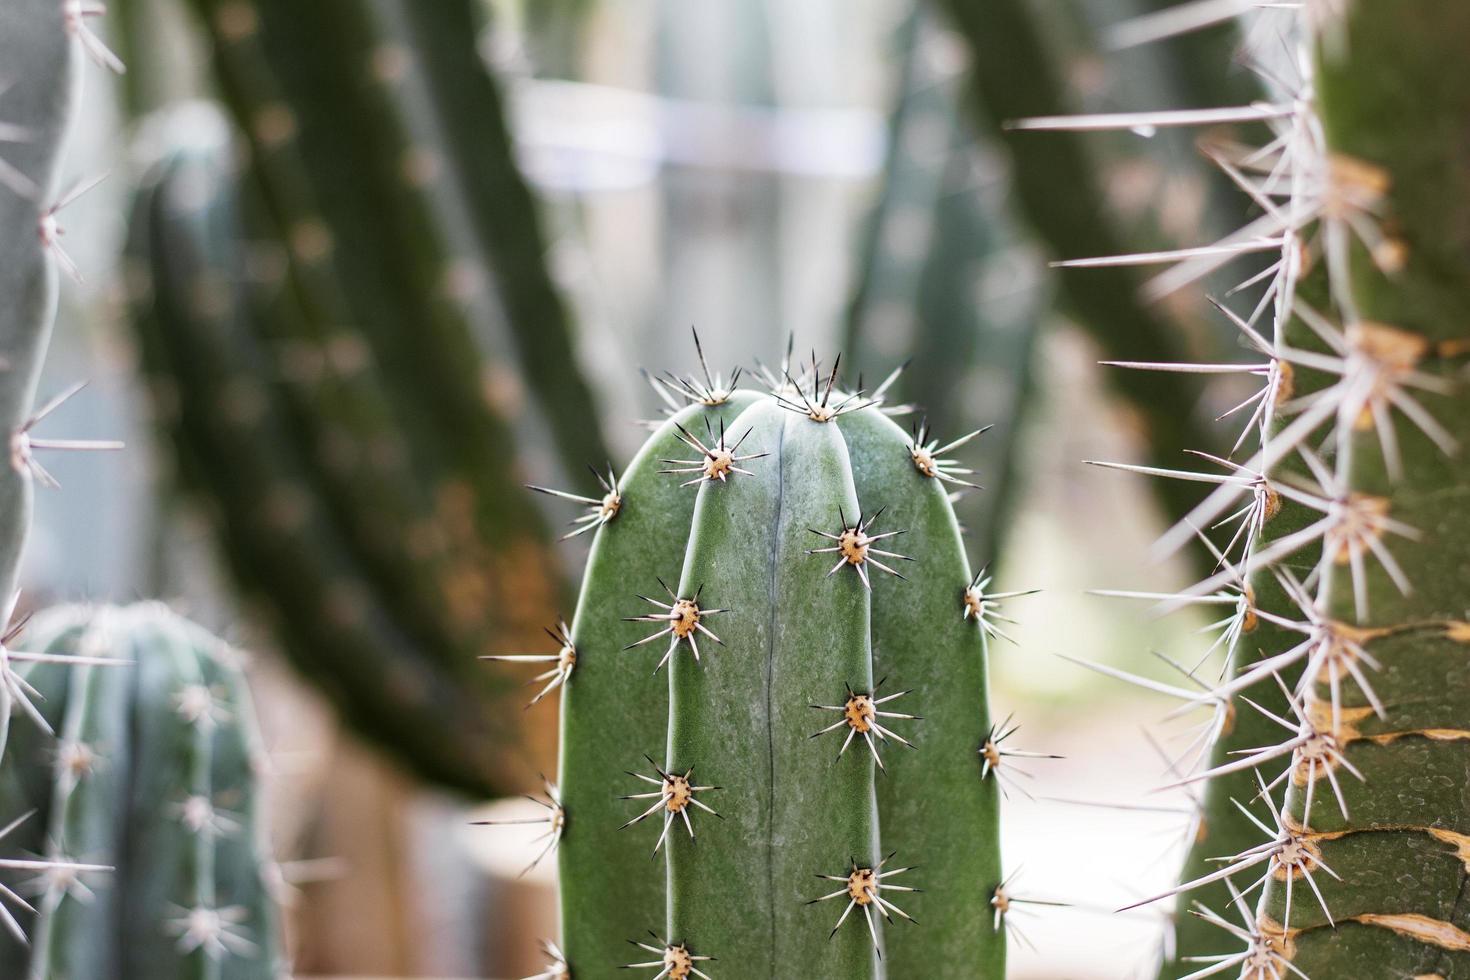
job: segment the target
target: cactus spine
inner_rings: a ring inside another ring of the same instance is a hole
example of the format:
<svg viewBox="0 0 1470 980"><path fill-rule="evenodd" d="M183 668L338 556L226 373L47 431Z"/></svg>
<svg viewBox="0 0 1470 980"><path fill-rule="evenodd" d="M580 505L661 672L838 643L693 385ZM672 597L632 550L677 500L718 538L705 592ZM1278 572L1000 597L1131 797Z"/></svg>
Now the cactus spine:
<svg viewBox="0 0 1470 980"><path fill-rule="evenodd" d="M58 862L86 861L86 868L63 864L36 879L30 948L7 937L0 945L0 973L42 980L111 976L121 980L272 980L283 972L273 888L278 878L268 846L257 774L265 763L237 653L206 631L151 602L124 608L59 607L34 618L28 632L36 648L48 654L94 658L98 664L31 664L25 679L45 696L45 712L58 732L56 743L29 733L18 735L10 763L0 778L0 804L6 813L33 813L10 832L6 846L41 853Z"/></svg>
<svg viewBox="0 0 1470 980"><path fill-rule="evenodd" d="M647 952L636 964L682 978L717 969L743 976L858 977L928 973L939 960L958 975L999 978L1004 970L1003 926L990 913L1000 876L996 782L980 753L990 733L986 686L987 629L995 598L975 590L948 497L954 462L908 436L882 412L881 399L835 389L835 370L819 374L814 365L797 381L774 376L770 395L690 382L689 389L709 392L662 424L620 478L617 514L598 528L570 637L576 664L563 685L560 789L547 823L560 838L562 944L573 977L616 976L633 939ZM668 877L648 861L662 852Z"/></svg>

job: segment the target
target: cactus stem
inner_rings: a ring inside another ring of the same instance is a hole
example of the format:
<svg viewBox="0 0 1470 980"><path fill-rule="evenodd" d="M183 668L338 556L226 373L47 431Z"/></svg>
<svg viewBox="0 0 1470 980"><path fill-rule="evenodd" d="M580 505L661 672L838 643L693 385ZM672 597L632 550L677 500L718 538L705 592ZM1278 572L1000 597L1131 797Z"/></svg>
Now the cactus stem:
<svg viewBox="0 0 1470 980"><path fill-rule="evenodd" d="M543 939L539 942L543 953L549 961L544 969L538 973L522 979L524 980L571 980L571 974L565 956L559 946L552 941Z"/></svg>
<svg viewBox="0 0 1470 980"><path fill-rule="evenodd" d="M917 888L888 884L885 879L913 870L913 867L903 867L883 872L882 867L894 855L890 854L871 867L860 867L854 859L851 864L851 871L845 875L816 875L818 879L842 882L843 887L831 893L809 901L809 905L845 896L850 900L829 934L829 939L835 935L854 908L861 908L874 947L881 959L881 950L872 913L875 908L887 922L892 922L890 912L912 922L913 918L881 895L882 891L917 892Z"/></svg>
<svg viewBox="0 0 1470 980"><path fill-rule="evenodd" d="M546 814L538 817L473 821L472 826L502 826L536 824L545 824L548 830L534 838L530 843L534 844L543 840L548 842L525 869L521 870L522 877L537 866L559 844L566 825L566 813L561 801L558 787L543 777L543 788L546 795L545 800L528 795L524 797L546 810Z"/></svg>
<svg viewBox="0 0 1470 980"><path fill-rule="evenodd" d="M22 172L0 156L0 183L7 187L18 196L27 199L33 199L37 193L36 185ZM0 121L0 143L26 143L31 141L32 137L31 129L12 123ZM8 81L0 81L0 96L4 95L10 84Z"/></svg>
<svg viewBox="0 0 1470 980"><path fill-rule="evenodd" d="M87 19L101 16L106 13L106 5L98 0L63 0L64 25L68 33L79 41L86 53L99 65L120 75L126 72L125 64L101 40L86 23Z"/></svg>
<svg viewBox="0 0 1470 980"><path fill-rule="evenodd" d="M585 504L588 512L570 522L574 529L561 537L566 540L610 523L619 513L623 503L621 494L617 489L617 477L609 463L606 477L593 468L588 466L604 492L601 497L588 497L537 485L526 484L527 488L540 493Z"/></svg>
<svg viewBox="0 0 1470 980"><path fill-rule="evenodd" d="M967 620L974 619L986 635L992 638L1003 638L1014 644L1017 642L996 624L1000 622L1016 625L1018 621L997 612L1002 601L1038 594L1040 590L1025 590L1000 593L986 593L993 579L987 566L980 569L962 592L961 602L963 619Z"/></svg>
<svg viewBox="0 0 1470 980"><path fill-rule="evenodd" d="M655 669L655 674L669 661L681 640L688 643L696 662L700 662L700 655L697 645L696 634L701 633L716 643L723 645L722 641L701 622L705 617L730 611L718 608L709 609L701 608L698 601L703 585L699 587L692 598L686 599L678 596L659 578L660 584L674 601L671 605L640 594L639 598L665 611L637 617L624 617L625 622L641 622L667 623L666 628L622 648L626 650L652 642L666 635L671 636L669 647Z"/></svg>
<svg viewBox="0 0 1470 980"><path fill-rule="evenodd" d="M884 680L880 680L870 693L854 692L850 685L846 685L847 697L842 705L809 705L815 709L839 712L842 716L838 721L809 736L815 738L846 726L850 729L836 757L840 759L856 736L861 736L880 770L886 769L877 749L877 742L892 739L909 748L915 747L911 742L884 726L878 719L922 720L920 716L879 710L880 706L913 692L908 690L881 697L876 696Z"/></svg>
<svg viewBox="0 0 1470 980"><path fill-rule="evenodd" d="M640 822L661 809L665 811L663 827L653 850L655 856L662 846L675 817L681 818L691 841L696 839L688 808L694 806L718 818L720 814L695 797L698 793L721 790L720 786L692 784L693 766L689 767L683 774L666 772L645 754L646 759L658 775L657 779L632 771L627 774L659 788L653 792L620 796L624 800L657 799L655 803L642 813L623 824L619 829L624 829Z"/></svg>
<svg viewBox="0 0 1470 980"><path fill-rule="evenodd" d="M1019 730L1019 725L1011 725L1012 715L1008 715L1004 721L990 727L978 750L981 761L981 780L994 775L1003 793L1008 799L1008 791L1013 788L1030 799L1035 799L1015 777L1031 778L1032 774L1008 762L1002 762L1007 759L1061 759L1060 755L1008 748L1003 744Z"/></svg>
<svg viewBox="0 0 1470 980"><path fill-rule="evenodd" d="M681 483L682 487L694 486L706 481L725 481L731 473L754 475L750 471L734 464L768 456L767 452L737 455L739 448L750 434L750 428L732 445L727 445L724 419L720 418L718 438L714 437L713 431L708 431L711 445L707 446L678 422L673 423L686 444L700 453L703 458L698 460L660 459L675 468L658 470L662 474L699 474L694 479ZM710 430L710 421L706 418L706 428Z"/></svg>
<svg viewBox="0 0 1470 980"><path fill-rule="evenodd" d="M839 506L839 514L842 530L838 535L811 528L807 529L813 533L837 543L833 546L807 550L807 554L840 553L840 558L828 573L829 578L845 565L851 565L857 572L865 588L872 589L866 566L871 565L903 580L903 575L874 556L880 556L903 561L914 561L911 557L871 547L874 542L902 534L904 530L891 531L869 536L868 531L883 511L882 507L864 520L860 513L858 521L851 525L846 522L845 514Z"/></svg>
<svg viewBox="0 0 1470 980"><path fill-rule="evenodd" d="M659 945L654 945L634 940L628 941L636 947L659 956L659 960L628 964L623 969L642 969L653 968L661 970L652 980L685 980L692 976L708 980L712 979L695 965L699 962L714 961L716 957L694 954L685 943L675 943L660 938L650 931L650 935Z"/></svg>
<svg viewBox="0 0 1470 980"><path fill-rule="evenodd" d="M560 646L558 652L551 654L523 655L488 655L477 658L484 660L520 663L552 663L552 668L534 676L528 683L546 682L539 692L527 703L528 708L540 702L545 696L568 681L577 663L577 652L569 636L570 628L563 619L555 628L546 628L545 632Z"/></svg>
<svg viewBox="0 0 1470 980"><path fill-rule="evenodd" d="M991 429L993 425L977 429L943 446L939 446L937 439L931 441L927 420L921 420L913 427L908 443L909 454L917 471L926 477L973 489L985 489L979 485L960 478L974 473L973 469L959 467L956 462L942 458L947 453L962 446Z"/></svg>
<svg viewBox="0 0 1470 980"><path fill-rule="evenodd" d="M232 955L253 955L257 948L242 924L249 912L242 906L215 908L201 905L190 908L175 907L176 915L163 923L165 931L178 936L177 948L180 953L190 953L201 949L209 959L217 961Z"/></svg>

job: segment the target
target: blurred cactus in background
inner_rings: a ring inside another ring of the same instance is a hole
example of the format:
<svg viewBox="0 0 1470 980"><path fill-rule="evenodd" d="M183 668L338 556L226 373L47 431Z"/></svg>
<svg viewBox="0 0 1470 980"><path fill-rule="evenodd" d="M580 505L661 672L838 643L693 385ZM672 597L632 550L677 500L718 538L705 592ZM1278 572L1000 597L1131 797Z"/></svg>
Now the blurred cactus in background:
<svg viewBox="0 0 1470 980"><path fill-rule="evenodd" d="M532 201L516 170L495 84L478 52L479 21L475 3L197 3L213 42L215 71L249 152L249 166L236 174L230 130L199 107L151 127L147 151L161 158L136 212L132 287L160 422L178 447L184 484L212 503L236 577L270 621L291 659L336 702L351 723L426 778L481 795L524 783L530 759L518 747L518 715L495 708L505 688L474 659L510 636L530 640L553 615L560 582L537 511L520 487L525 472L575 472L604 459L597 419L576 363L564 312L547 276Z"/></svg>
<svg viewBox="0 0 1470 980"><path fill-rule="evenodd" d="M18 816L3 842L9 848L42 855L56 863L23 889L35 911L17 905L15 914L30 944L9 935L0 940L0 974L43 980L90 977L132 980L202 977L272 980L284 974L276 898L283 885L269 849L258 776L268 768L236 650L154 602L127 607L58 607L33 618L26 633L34 649L47 655L88 658L83 665L51 662L32 665L23 678L44 700L43 714L56 733L55 741L34 728L16 736L0 781L0 811Z"/></svg>

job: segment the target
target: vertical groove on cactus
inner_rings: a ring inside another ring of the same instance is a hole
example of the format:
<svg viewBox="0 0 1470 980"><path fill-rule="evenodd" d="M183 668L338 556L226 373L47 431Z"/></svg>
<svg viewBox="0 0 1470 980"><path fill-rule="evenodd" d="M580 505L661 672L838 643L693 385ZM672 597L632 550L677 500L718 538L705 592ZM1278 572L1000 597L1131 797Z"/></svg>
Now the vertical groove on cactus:
<svg viewBox="0 0 1470 980"><path fill-rule="evenodd" d="M719 405L692 404L663 423L621 475L617 515L597 529L570 636L578 661L563 687L559 785L569 817L559 853L563 951L584 973L623 964L630 939L664 928L664 880L650 861L653 841L641 839L642 827L618 829L639 811L615 797L643 790L625 770L644 769L644 755L659 756L667 734L667 683L654 676L654 665L665 650L667 641L635 650L624 649L658 628L627 619L654 608L635 597L635 591L666 599L658 579L671 580L680 568L695 506L696 490L678 486L683 478L659 472L668 460L688 453L677 426L703 434L706 423L727 425L756 398L752 392L735 392Z"/></svg>
<svg viewBox="0 0 1470 980"><path fill-rule="evenodd" d="M59 608L34 619L29 636L48 654L97 658L98 664L39 663L28 668L26 677L48 696L47 710L57 721L58 742L21 742L0 785L0 803L8 813L35 810L28 838L54 863L34 881L32 947L7 939L0 946L0 969L8 976L48 980L101 976L130 980L207 977L223 980L273 980L283 969L275 901L270 889L276 875L263 825L258 775L263 755L236 653L206 632L153 603L124 608Z"/></svg>

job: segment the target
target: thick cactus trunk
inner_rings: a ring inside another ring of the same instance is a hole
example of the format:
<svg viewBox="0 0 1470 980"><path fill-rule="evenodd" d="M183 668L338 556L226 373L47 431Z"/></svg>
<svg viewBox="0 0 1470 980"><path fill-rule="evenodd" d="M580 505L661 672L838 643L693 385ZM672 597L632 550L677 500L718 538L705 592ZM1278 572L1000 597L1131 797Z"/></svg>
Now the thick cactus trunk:
<svg viewBox="0 0 1470 980"><path fill-rule="evenodd" d="M36 618L28 631L36 649L49 654L118 660L117 666L40 663L29 668L25 678L45 695L45 712L59 739L21 738L0 783L0 805L6 813L33 813L6 847L32 849L56 861L84 861L102 870L52 870L40 880L27 947L7 936L0 940L0 974L37 980L107 977L128 980L275 980L284 968L273 887L279 878L270 856L257 775L266 764L236 653L207 632L152 603L123 608L58 608Z"/></svg>
<svg viewBox="0 0 1470 980"><path fill-rule="evenodd" d="M573 634L578 664L565 683L561 786L565 828L561 864L564 949L575 977L611 977L628 959L626 940L644 942L640 963L685 978L714 956L720 971L755 977L862 977L928 975L939 961L956 976L999 978L1004 973L1004 941L988 912L1000 877L995 779L984 777L980 752L988 733L985 633L965 604L970 574L947 493L931 459L875 406L832 412L848 395L814 393L809 378L801 392L782 384L773 398L737 391L725 404L687 408L652 439L622 479L620 509L598 532ZM648 855L666 854L668 891Z"/></svg>
<svg viewBox="0 0 1470 980"><path fill-rule="evenodd" d="M1335 770L1345 813L1319 774L1314 787L1298 763L1285 806L1288 822L1298 828L1322 902L1311 893L1299 868L1274 874L1259 910L1261 927L1298 969L1313 977L1470 977L1470 803L1466 793L1470 753L1470 628L1466 624L1470 561L1465 524L1470 508L1470 466L1463 448L1470 439L1470 393L1464 383L1465 354L1470 350L1470 169L1462 130L1470 108L1470 8L1425 0L1389 4L1358 2L1323 28L1318 75L1319 109L1335 173L1371 175L1380 201L1375 219L1393 240L1394 272L1384 274L1384 254L1353 240L1348 268L1332 271L1359 380L1377 382L1362 417L1340 418L1335 443L1352 499L1416 530L1410 539L1363 532L1387 547L1412 589L1403 592L1385 563L1370 559L1361 570L1339 562L1320 598L1340 637L1336 667L1357 663L1371 687L1343 678L1335 691L1327 669L1305 691L1305 712L1342 752ZM1409 399L1459 441L1453 453L1409 410ZM1449 397L1415 390L1414 371Z"/></svg>
<svg viewBox="0 0 1470 980"><path fill-rule="evenodd" d="M15 0L0 7L0 63L6 76L0 98L0 424L5 435L5 459L0 464L0 608L7 608L18 586L19 566L31 518L34 479L29 460L35 395L57 305L59 268L48 251L60 245L44 238L55 197L61 145L74 103L81 58L66 22L62 4L51 0ZM15 694L9 676L10 666L0 646L0 752L3 756Z"/></svg>

